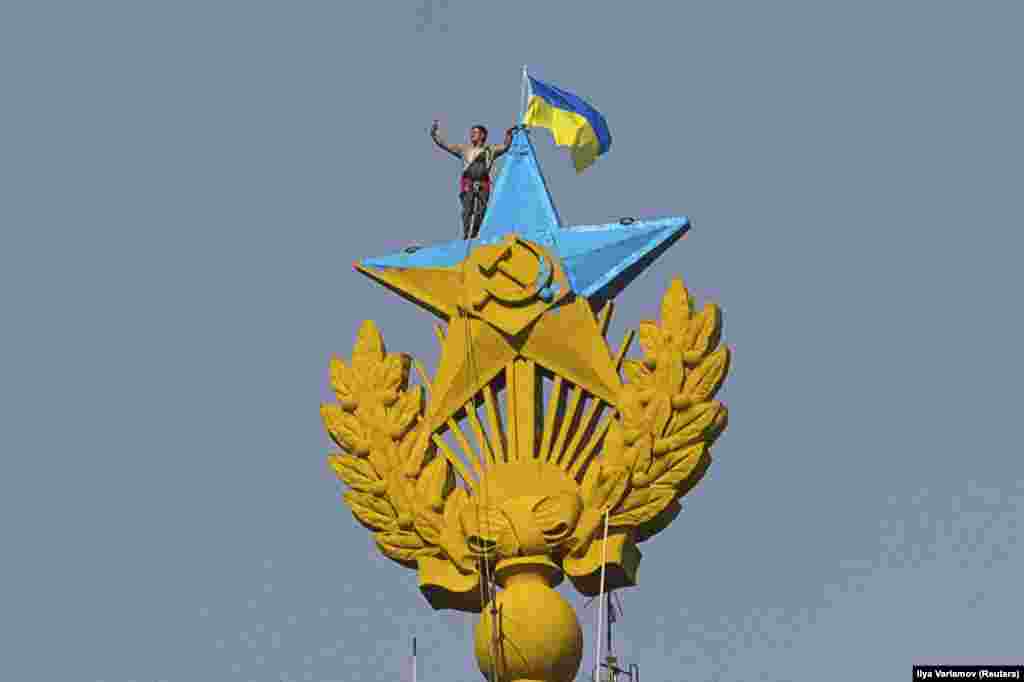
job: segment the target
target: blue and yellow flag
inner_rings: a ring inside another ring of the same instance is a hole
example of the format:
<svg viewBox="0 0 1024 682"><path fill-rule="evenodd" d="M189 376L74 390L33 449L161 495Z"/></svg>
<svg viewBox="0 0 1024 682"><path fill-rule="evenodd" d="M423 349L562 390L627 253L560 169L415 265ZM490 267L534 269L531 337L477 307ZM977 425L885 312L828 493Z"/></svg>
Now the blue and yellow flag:
<svg viewBox="0 0 1024 682"><path fill-rule="evenodd" d="M593 164L597 157L607 152L611 143L611 138L605 118L589 104L577 96L528 76L530 95L522 122L525 126L546 128L552 132L556 145L569 147L578 174Z"/></svg>

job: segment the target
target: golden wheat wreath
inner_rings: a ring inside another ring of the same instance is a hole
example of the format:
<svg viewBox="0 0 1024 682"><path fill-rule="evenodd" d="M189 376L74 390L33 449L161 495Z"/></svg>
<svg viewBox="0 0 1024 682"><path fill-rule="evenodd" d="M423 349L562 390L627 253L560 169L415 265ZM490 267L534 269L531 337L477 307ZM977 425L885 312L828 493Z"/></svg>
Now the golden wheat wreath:
<svg viewBox="0 0 1024 682"><path fill-rule="evenodd" d="M338 402L321 406L326 431L343 452L330 454L329 464L349 489L343 498L358 521L373 532L379 551L404 566L420 569L421 588L436 607L480 611L478 589L482 561L541 554L550 557L586 595L597 591L591 578L603 563L595 542L607 511L613 536L619 538L608 558L610 581L631 585L640 553L634 547L664 529L680 511L678 500L696 485L709 465L712 445L727 425L727 408L714 399L729 370L730 348L719 344L722 324L719 307L709 302L697 313L681 280L676 278L662 299L660 321L642 321L637 332L644 359L623 359L630 335L618 356L626 381L608 419L597 428L568 425L560 433L548 422L535 460L510 460L500 434L487 434L476 414L476 404L495 410L490 394L479 397L460 415L478 445L474 448L454 420L447 421L451 433L467 454L476 451L472 472L437 433L427 433L429 379L416 362L423 385L410 385L411 356L387 353L376 325L370 320L361 325L349 364L333 357L329 376ZM579 409L572 399L568 408L561 396L561 379L557 378L549 416ZM565 455L567 442L575 446L574 454Z"/></svg>

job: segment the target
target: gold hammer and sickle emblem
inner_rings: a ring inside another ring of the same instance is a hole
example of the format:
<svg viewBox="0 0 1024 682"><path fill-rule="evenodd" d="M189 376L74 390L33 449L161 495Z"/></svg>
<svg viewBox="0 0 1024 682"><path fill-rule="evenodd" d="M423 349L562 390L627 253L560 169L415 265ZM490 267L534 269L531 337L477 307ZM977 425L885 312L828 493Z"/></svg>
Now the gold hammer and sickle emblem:
<svg viewBox="0 0 1024 682"><path fill-rule="evenodd" d="M554 270L549 258L534 245L514 235L509 235L505 243L494 247L481 254L477 262L481 279L478 289L472 299L473 306L479 310L491 297L509 305L522 304L537 298L540 292L551 282Z"/></svg>

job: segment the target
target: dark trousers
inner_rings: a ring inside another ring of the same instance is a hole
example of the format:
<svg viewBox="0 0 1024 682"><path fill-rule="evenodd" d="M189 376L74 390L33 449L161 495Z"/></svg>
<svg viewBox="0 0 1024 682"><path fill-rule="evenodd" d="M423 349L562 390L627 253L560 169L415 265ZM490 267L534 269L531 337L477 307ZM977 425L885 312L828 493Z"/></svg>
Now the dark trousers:
<svg viewBox="0 0 1024 682"><path fill-rule="evenodd" d="M461 192L459 196L462 205L463 239L477 238L489 198L489 191L481 190L475 194L471 191Z"/></svg>

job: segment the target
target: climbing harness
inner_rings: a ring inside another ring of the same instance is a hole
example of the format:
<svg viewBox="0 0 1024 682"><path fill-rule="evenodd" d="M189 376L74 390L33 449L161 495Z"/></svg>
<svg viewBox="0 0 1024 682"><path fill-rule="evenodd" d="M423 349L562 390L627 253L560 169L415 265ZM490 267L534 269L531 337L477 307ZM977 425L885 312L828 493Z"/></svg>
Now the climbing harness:
<svg viewBox="0 0 1024 682"><path fill-rule="evenodd" d="M486 187L487 191L490 192L491 184L490 178L487 175L477 181L465 176L460 177L460 192L467 192L471 191L476 192Z"/></svg>

